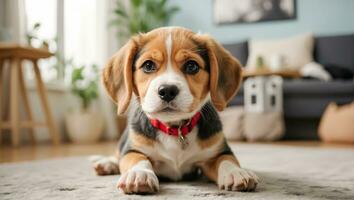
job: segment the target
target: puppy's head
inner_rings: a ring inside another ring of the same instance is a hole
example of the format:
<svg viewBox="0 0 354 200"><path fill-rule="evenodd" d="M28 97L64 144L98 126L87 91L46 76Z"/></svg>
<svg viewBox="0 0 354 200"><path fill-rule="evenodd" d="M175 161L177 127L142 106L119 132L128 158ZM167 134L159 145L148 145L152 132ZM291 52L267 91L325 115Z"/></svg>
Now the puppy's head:
<svg viewBox="0 0 354 200"><path fill-rule="evenodd" d="M195 114L209 99L219 111L223 110L228 102L235 94L241 82L241 67L238 61L218 43L208 35L197 34L183 28L159 28L145 34L140 34L131 38L109 61L103 72L103 82L108 93L118 106L118 114L122 114L126 111L133 92L136 96L138 101L141 105L142 109L149 117L158 119L164 122L176 121L189 118Z"/></svg>

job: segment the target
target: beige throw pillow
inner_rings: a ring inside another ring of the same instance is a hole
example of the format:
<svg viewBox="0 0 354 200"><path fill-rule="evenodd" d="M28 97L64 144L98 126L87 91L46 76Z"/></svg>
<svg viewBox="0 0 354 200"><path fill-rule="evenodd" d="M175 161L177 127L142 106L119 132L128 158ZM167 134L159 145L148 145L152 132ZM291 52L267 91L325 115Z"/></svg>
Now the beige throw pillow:
<svg viewBox="0 0 354 200"><path fill-rule="evenodd" d="M263 40L251 40L249 43L249 55L246 67L249 69L254 69L256 66L258 56L262 56L265 66L270 66L270 64L272 57L280 55L284 60L284 65L281 69L287 69L298 70L305 65L313 61L313 57L314 39L312 34L308 33L288 38L281 39Z"/></svg>
<svg viewBox="0 0 354 200"><path fill-rule="evenodd" d="M242 140L243 138L242 134L243 126L243 117L244 111L242 106L232 106L234 107L229 107L227 108L223 111L219 113L223 126L223 131L225 136L227 140Z"/></svg>
<svg viewBox="0 0 354 200"><path fill-rule="evenodd" d="M327 107L321 119L318 132L321 139L326 142L335 142L350 143L354 143L354 100L352 103L340 106L335 103L330 103Z"/></svg>
<svg viewBox="0 0 354 200"><path fill-rule="evenodd" d="M243 135L247 141L274 141L280 139L284 134L285 130L283 113L279 112L275 112L255 113L249 112L245 114L243 128Z"/></svg>

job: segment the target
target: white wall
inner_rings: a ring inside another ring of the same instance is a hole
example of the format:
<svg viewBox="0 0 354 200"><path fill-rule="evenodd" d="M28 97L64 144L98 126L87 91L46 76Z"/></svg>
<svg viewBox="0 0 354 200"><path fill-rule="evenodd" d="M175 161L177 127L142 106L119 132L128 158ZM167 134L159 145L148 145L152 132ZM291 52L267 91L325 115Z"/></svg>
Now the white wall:
<svg viewBox="0 0 354 200"><path fill-rule="evenodd" d="M179 13L174 17L170 24L171 25L183 26L191 29L195 31L199 31L209 33L221 42L224 43L230 43L245 40L252 38L261 38L284 37L306 32L312 32L316 35L324 35L345 34L354 32L354 0L296 0L297 4L297 18L294 20L274 21L248 24L232 24L218 25L214 23L213 16L213 0L169 0L170 4L179 6L181 9Z"/></svg>

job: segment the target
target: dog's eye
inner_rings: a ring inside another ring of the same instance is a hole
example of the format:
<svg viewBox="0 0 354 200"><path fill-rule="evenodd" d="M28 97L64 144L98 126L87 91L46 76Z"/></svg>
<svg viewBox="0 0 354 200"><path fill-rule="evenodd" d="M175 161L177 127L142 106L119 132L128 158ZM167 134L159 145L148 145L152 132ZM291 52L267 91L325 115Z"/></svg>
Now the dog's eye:
<svg viewBox="0 0 354 200"><path fill-rule="evenodd" d="M146 73L151 73L156 71L156 67L153 61L149 60L148 60L144 62L142 66L143 71Z"/></svg>
<svg viewBox="0 0 354 200"><path fill-rule="evenodd" d="M190 60L186 62L183 67L185 69L183 69L186 74L189 74L193 75L199 72L200 67L199 67L198 63L192 60Z"/></svg>

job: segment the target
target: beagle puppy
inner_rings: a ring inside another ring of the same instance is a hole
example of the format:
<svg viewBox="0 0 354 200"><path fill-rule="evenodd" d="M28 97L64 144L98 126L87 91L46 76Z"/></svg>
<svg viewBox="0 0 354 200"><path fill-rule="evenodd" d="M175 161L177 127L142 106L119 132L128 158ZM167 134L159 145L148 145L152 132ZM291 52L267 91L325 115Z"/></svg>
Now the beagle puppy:
<svg viewBox="0 0 354 200"><path fill-rule="evenodd" d="M222 125L217 112L223 110L236 93L241 83L241 65L236 59L210 36L202 34L197 34L187 29L178 27L167 27L156 29L150 32L136 35L131 38L108 62L103 71L102 79L108 94L116 104L118 114L122 114L129 110L129 117L128 126L119 143L119 151L115 157L107 158L100 157L95 159L94 166L98 175L121 174L117 187L125 193L156 193L159 189L159 178L165 178L175 181L181 180L196 175L203 174L216 183L220 189L236 191L252 191L257 187L258 179L254 173L241 167L238 161L225 140L222 129Z"/></svg>

